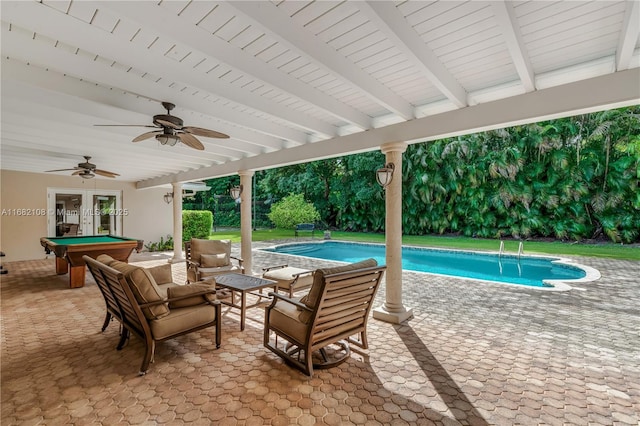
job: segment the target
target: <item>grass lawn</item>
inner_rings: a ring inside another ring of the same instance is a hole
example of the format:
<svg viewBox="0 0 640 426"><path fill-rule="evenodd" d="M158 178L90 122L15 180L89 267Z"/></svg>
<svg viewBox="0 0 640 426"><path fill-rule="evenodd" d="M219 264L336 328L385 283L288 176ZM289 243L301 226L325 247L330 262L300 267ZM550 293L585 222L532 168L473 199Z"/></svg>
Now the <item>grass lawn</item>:
<svg viewBox="0 0 640 426"><path fill-rule="evenodd" d="M592 244L553 242L524 241L524 253L531 253L548 254L562 256L587 256L616 259L635 260L640 260L640 248L636 245L623 245L611 243ZM499 251L499 240L464 237L436 236L403 236L403 243L407 245L476 250ZM378 234L332 231L330 236L335 240L340 240L361 242L384 243L384 234ZM252 235L253 241L268 241L295 238L293 230L268 229L268 230L255 230ZM240 230L222 230L211 235L210 239L230 239L234 242L240 242ZM505 252L517 253L519 242L514 240L504 240ZM323 231L316 231L315 236L318 240L322 239ZM310 232L303 232L300 237L311 236Z"/></svg>

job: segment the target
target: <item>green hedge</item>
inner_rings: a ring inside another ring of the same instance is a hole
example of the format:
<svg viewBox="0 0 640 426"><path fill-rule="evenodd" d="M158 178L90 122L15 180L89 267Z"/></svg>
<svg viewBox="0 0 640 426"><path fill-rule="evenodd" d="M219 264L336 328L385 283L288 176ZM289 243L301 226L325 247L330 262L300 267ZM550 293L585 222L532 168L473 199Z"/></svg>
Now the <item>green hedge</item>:
<svg viewBox="0 0 640 426"><path fill-rule="evenodd" d="M182 234L183 241L188 241L192 238L207 238L210 234L213 223L213 214L209 211L191 210L182 212L183 230L183 236Z"/></svg>

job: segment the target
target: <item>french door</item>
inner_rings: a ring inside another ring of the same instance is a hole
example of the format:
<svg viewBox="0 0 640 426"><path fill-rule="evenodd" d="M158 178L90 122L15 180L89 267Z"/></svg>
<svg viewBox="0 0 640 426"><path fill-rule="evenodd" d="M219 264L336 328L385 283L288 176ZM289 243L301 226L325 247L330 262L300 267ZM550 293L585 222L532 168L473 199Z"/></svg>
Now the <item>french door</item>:
<svg viewBox="0 0 640 426"><path fill-rule="evenodd" d="M47 188L48 223L48 236L67 236L108 234L115 235L122 235L122 218L123 214L122 203L122 193L118 190L90 190L67 188Z"/></svg>

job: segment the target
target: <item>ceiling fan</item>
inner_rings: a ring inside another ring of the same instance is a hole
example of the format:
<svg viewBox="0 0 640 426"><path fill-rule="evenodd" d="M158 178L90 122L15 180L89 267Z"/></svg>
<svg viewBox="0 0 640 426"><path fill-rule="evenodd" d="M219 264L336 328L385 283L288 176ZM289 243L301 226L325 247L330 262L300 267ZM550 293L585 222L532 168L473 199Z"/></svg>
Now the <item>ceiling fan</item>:
<svg viewBox="0 0 640 426"><path fill-rule="evenodd" d="M167 110L167 114L160 114L153 117L153 125L95 125L98 126L128 126L156 128L157 130L147 132L140 135L133 139L133 142L139 142L154 137L163 145L175 146L177 142L181 142L190 147L199 150L204 150L204 146L194 135L213 138L230 138L226 134L211 130L192 126L184 126L181 118L171 115L170 112L175 108L174 104L167 102L162 102L163 107Z"/></svg>
<svg viewBox="0 0 640 426"><path fill-rule="evenodd" d="M75 170L75 172L71 174L72 176L76 175L81 177L84 179L88 179L93 178L96 174L107 177L114 178L120 174L104 170L98 169L96 165L89 162L91 158L90 156L84 156L86 161L83 163L79 163L76 167L67 169L63 169L49 170L45 172L49 172L70 171Z"/></svg>

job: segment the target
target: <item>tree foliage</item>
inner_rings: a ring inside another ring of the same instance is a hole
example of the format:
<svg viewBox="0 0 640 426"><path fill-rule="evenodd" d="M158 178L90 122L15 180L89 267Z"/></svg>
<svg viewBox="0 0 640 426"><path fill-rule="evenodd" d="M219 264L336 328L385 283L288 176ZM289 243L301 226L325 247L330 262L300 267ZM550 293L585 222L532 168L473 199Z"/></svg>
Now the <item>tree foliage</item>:
<svg viewBox="0 0 640 426"><path fill-rule="evenodd" d="M293 193L271 206L271 211L268 216L271 221L275 224L277 228L284 229L293 229L297 224L304 223L313 223L319 220L320 216L317 210L312 203L306 201L303 194L293 194Z"/></svg>
<svg viewBox="0 0 640 426"><path fill-rule="evenodd" d="M491 238L511 237L522 238L545 237L566 240L601 238L627 243L640 241L640 106L629 107L410 145L403 157L403 233L416 235L449 233ZM381 152L370 152L256 172L254 217L261 216L260 227L270 223L265 213L271 205L293 193L301 194L315 206L323 226L343 230L377 232L384 231L385 212L384 191L375 181L375 170L386 162ZM228 194L228 187L238 182L238 176L207 181L213 188L202 202L211 206L216 194ZM239 215L233 200L227 208L221 209L222 199L219 195L216 217L225 217L218 210L232 212L239 225Z"/></svg>
<svg viewBox="0 0 640 426"><path fill-rule="evenodd" d="M493 238L511 236L516 238L549 237L565 240L576 240L606 236L612 241L628 243L638 241L640 226L640 206L637 201L639 156L637 148L640 131L639 108L633 107L515 127L410 146L405 155L403 176L422 174L422 178L407 180L404 190L404 231L409 234L452 233Z"/></svg>

